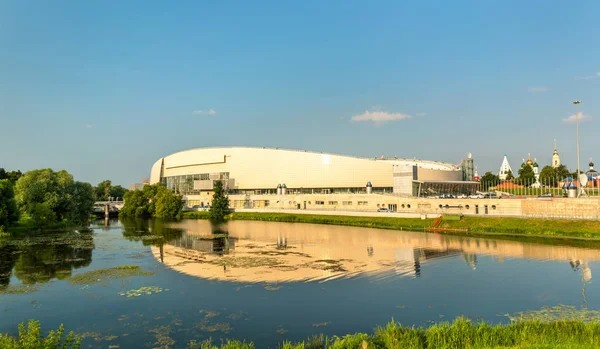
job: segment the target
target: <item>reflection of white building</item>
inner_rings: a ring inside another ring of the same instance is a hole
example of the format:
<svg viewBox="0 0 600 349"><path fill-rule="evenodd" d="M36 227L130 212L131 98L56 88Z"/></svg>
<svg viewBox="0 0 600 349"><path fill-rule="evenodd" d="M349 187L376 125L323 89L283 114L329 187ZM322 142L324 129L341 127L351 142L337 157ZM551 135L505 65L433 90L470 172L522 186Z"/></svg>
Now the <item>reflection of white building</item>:
<svg viewBox="0 0 600 349"><path fill-rule="evenodd" d="M583 280L586 282L590 281L592 277L592 273L587 261L585 260L570 260L570 264L574 271L581 271Z"/></svg>

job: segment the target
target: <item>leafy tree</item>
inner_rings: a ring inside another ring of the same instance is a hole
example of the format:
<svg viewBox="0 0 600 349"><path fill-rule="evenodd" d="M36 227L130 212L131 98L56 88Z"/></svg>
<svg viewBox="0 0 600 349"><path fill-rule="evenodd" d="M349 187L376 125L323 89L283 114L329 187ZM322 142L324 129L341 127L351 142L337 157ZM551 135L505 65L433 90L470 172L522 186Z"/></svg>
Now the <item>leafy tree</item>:
<svg viewBox="0 0 600 349"><path fill-rule="evenodd" d="M556 170L558 170L550 166L545 166L540 173L539 179L541 184L552 187L556 187L559 179L560 179Z"/></svg>
<svg viewBox="0 0 600 349"><path fill-rule="evenodd" d="M65 335L65 327L61 324L57 330L50 331L46 337L41 335L42 331L39 321L29 320L27 328L23 322L18 325L18 338L13 337L8 334L0 334L0 348L25 349L52 349L56 348L73 349L77 349L81 347L81 339L76 336L72 331Z"/></svg>
<svg viewBox="0 0 600 349"><path fill-rule="evenodd" d="M125 194L128 190L119 185L113 186L111 180L104 180L97 185L94 189L97 201L107 201L111 198L115 199L117 198L124 199Z"/></svg>
<svg viewBox="0 0 600 349"><path fill-rule="evenodd" d="M558 179L561 180L565 179L567 177L571 176L571 174L568 168L563 164L560 165L560 166L555 169Z"/></svg>
<svg viewBox="0 0 600 349"><path fill-rule="evenodd" d="M512 172L512 170L509 170L506 175L506 180L513 180L515 178Z"/></svg>
<svg viewBox="0 0 600 349"><path fill-rule="evenodd" d="M48 228L56 224L56 215L54 211L49 207L48 203L33 203L28 213L29 213L35 228L42 229Z"/></svg>
<svg viewBox="0 0 600 349"><path fill-rule="evenodd" d="M97 200L100 201L107 201L109 200L112 184L110 180L105 180L101 182L94 188L95 190L95 195Z"/></svg>
<svg viewBox="0 0 600 349"><path fill-rule="evenodd" d="M14 171L6 172L4 168L0 168L0 180L7 179L14 185L18 179L22 176L22 172L20 170Z"/></svg>
<svg viewBox="0 0 600 349"><path fill-rule="evenodd" d="M221 181L214 181L213 193L214 191L212 204L210 209L211 219L218 221L222 221L227 213L228 212L229 202L228 196L226 195Z"/></svg>
<svg viewBox="0 0 600 349"><path fill-rule="evenodd" d="M23 175L21 171L19 170L15 171L11 171L7 173L7 179L9 179L14 186L18 180L18 179L22 177Z"/></svg>
<svg viewBox="0 0 600 349"><path fill-rule="evenodd" d="M127 217L138 217L145 218L152 217L149 208L149 200L146 196L143 191L137 190L127 192L125 195L124 200L125 201L124 205L120 211L120 215Z"/></svg>
<svg viewBox="0 0 600 349"><path fill-rule="evenodd" d="M182 214L183 205L182 196L176 194L164 187L160 186L155 197L155 212L154 216L160 218L172 218L180 219Z"/></svg>
<svg viewBox="0 0 600 349"><path fill-rule="evenodd" d="M69 218L70 222L79 225L85 225L89 222L89 218L95 201L95 196L93 187L88 183L75 181L70 189L72 200L72 207L70 211L70 216Z"/></svg>
<svg viewBox="0 0 600 349"><path fill-rule="evenodd" d="M492 172L488 171L480 178L480 186L481 190L485 191L489 190L489 188L493 187L499 184L500 181L499 176L493 174Z"/></svg>
<svg viewBox="0 0 600 349"><path fill-rule="evenodd" d="M2 179L0 182L0 227L7 227L11 225L16 222L19 218L19 214L18 209L15 198L13 187L12 183L7 179Z"/></svg>
<svg viewBox="0 0 600 349"><path fill-rule="evenodd" d="M72 176L65 170L55 172L50 169L41 169L27 172L18 180L15 187L17 204L22 212L31 216L36 226L42 228L47 227L55 223L62 223L82 225L86 225L93 208L93 192L88 184L74 181Z"/></svg>
<svg viewBox="0 0 600 349"><path fill-rule="evenodd" d="M528 186L534 183L535 183L535 174L532 167L528 165L524 165L526 166L521 167L518 172L519 176L516 180L517 183L523 185Z"/></svg>
<svg viewBox="0 0 600 349"><path fill-rule="evenodd" d="M134 217L147 218L151 217L166 218L180 218L181 216L183 205L181 196L174 193L160 184L145 185L143 190L126 191L124 198L125 203L119 214L125 217Z"/></svg>
<svg viewBox="0 0 600 349"><path fill-rule="evenodd" d="M118 186L111 186L110 191L110 197L115 198L119 198L122 200L124 199L125 193L126 193L130 190L124 188L120 185L116 185Z"/></svg>

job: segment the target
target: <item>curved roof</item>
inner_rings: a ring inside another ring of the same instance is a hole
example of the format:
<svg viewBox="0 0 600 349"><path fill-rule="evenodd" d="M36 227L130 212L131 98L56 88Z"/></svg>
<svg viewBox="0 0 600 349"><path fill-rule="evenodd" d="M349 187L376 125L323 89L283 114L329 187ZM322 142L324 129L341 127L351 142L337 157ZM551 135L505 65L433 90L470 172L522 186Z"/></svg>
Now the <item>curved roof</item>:
<svg viewBox="0 0 600 349"><path fill-rule="evenodd" d="M333 153L304 150L280 148L249 146L216 146L212 147L201 147L184 150L173 153L164 157L169 157L174 155L201 150L214 149L245 149L268 150L286 151L291 152L306 153L335 156L358 159L365 160L399 162L412 162L425 164L429 164L447 167L448 169L459 170L459 166L452 163L430 160L425 160L413 158L400 158L396 157L392 158L379 157L364 157Z"/></svg>

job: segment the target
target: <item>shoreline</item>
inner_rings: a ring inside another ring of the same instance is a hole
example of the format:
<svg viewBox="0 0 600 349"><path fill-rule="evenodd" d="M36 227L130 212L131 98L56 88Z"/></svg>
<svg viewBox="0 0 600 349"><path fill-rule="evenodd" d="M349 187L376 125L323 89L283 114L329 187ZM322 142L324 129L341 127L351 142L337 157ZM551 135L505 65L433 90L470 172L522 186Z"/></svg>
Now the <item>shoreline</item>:
<svg viewBox="0 0 600 349"><path fill-rule="evenodd" d="M569 240L600 242L600 221L557 219L498 217L480 217L464 216L459 220L443 220L439 227L447 230L429 231L445 234L461 236L469 236L519 238ZM410 217L406 218L383 216L387 213L378 214L354 215L346 215L338 211L326 214L300 213L261 212L254 210L249 212L239 211L230 212L224 220L248 220L296 223L326 224L396 230L407 230L424 232L434 224L435 219ZM209 211L188 211L183 214L183 219L210 219Z"/></svg>

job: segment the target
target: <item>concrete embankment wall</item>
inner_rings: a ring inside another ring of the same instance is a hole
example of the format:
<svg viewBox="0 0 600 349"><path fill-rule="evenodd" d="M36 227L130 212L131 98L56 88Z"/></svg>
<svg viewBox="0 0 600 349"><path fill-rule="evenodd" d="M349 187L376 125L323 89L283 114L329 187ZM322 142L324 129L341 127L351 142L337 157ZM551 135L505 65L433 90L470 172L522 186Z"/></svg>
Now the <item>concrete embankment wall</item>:
<svg viewBox="0 0 600 349"><path fill-rule="evenodd" d="M406 197L376 194L301 194L297 195L230 195L230 206L237 210L274 211L282 211L300 213L332 213L343 214L347 212L362 213L357 215L370 215L377 212L380 207L389 208L399 216L408 217L418 217L426 214L430 218L445 214L459 214L471 216L499 216L553 218L600 219L600 198L538 198L516 199L437 199ZM191 195L187 200L199 200L208 203L209 197L195 198Z"/></svg>

